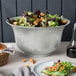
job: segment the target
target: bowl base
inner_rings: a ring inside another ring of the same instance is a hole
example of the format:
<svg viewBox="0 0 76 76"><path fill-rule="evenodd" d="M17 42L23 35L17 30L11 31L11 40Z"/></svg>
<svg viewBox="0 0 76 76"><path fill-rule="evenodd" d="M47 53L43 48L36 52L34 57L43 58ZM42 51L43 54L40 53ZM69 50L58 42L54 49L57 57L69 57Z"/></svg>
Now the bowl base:
<svg viewBox="0 0 76 76"><path fill-rule="evenodd" d="M43 54L45 55L41 54L42 55L37 54L38 55L34 54L31 54L31 55L23 53L25 54L23 55L29 58L31 57L34 58L38 58L47 57L51 56L51 53L47 54Z"/></svg>

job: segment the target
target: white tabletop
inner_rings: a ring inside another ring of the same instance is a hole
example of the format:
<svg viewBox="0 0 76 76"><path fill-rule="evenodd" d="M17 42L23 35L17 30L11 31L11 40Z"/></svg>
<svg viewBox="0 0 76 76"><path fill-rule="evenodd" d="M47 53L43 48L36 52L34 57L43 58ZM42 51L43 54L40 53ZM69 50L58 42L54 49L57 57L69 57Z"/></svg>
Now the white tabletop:
<svg viewBox="0 0 76 76"><path fill-rule="evenodd" d="M0 67L0 72L4 73L6 76L8 74L17 68L22 66L25 65L29 65L33 66L36 64L31 64L29 61L25 62L22 62L22 59L27 59L27 57L25 57L21 51L20 51L15 43L5 43L5 45L11 45L16 52L14 55L10 55L9 59L8 64L5 65ZM50 60L51 61L61 59L63 61L69 61L75 64L76 64L76 58L70 58L66 56L66 48L68 44L68 42L62 42L60 47L54 52L49 56L47 57L37 58L33 58L37 61L35 62L37 63ZM28 59L29 59L29 58L28 57Z"/></svg>

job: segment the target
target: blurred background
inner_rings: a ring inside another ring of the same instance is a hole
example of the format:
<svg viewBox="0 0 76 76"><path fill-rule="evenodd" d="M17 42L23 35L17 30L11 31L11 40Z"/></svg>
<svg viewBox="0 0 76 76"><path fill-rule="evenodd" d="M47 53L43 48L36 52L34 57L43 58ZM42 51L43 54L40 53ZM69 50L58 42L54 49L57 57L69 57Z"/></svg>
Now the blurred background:
<svg viewBox="0 0 76 76"><path fill-rule="evenodd" d="M65 27L64 31L63 32L62 41L70 41L72 36L72 32L73 24L75 23L76 19L76 0L0 0L0 42L15 42L14 35L14 34L11 27L8 25L7 25L5 21L6 21L7 17L13 17L18 16L22 14L22 12L27 11L34 11L39 9L40 10L43 12L46 12L46 10L50 11L48 12L52 14L57 14L62 15L66 18L70 19L71 20L71 24L69 26Z"/></svg>

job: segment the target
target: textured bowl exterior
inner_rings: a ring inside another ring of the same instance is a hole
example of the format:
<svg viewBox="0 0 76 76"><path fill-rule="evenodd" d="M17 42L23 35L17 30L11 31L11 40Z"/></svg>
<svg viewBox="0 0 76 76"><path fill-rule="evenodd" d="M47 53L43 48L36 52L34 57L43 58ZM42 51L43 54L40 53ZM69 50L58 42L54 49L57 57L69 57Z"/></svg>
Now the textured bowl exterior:
<svg viewBox="0 0 76 76"><path fill-rule="evenodd" d="M19 48L19 49L23 51L25 55L34 56L47 56L51 54L52 52L56 50L57 47L58 49L59 44L60 46L62 34L64 27L70 23L69 19L68 22L66 25L59 26L57 27L26 27L16 26L9 23L8 22L7 20L7 23L12 26L14 33L16 42Z"/></svg>

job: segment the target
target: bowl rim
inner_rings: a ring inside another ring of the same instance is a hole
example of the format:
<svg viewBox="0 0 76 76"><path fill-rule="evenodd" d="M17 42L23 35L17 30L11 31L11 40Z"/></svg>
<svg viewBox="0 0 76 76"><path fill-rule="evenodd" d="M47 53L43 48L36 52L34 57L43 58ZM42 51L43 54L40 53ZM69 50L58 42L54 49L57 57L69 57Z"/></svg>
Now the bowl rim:
<svg viewBox="0 0 76 76"><path fill-rule="evenodd" d="M6 23L11 26L13 27L26 28L55 28L64 27L71 23L71 21L69 19L65 18L63 19L67 20L67 23L64 25L57 26L53 27L27 27L14 25L8 22L8 20L6 20ZM22 16L19 16L10 18L12 20L13 19L20 18Z"/></svg>

